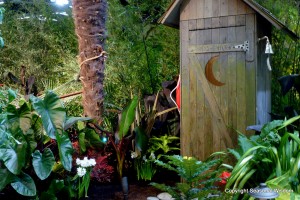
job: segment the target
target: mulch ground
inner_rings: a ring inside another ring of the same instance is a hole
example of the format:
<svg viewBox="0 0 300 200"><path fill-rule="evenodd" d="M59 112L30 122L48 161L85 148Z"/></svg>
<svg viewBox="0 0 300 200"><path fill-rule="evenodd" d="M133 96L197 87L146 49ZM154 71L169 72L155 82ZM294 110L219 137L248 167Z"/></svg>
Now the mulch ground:
<svg viewBox="0 0 300 200"><path fill-rule="evenodd" d="M139 185L135 184L136 185L130 185L129 188L129 192L128 199L131 200L145 200L148 198L146 197L152 196L156 197L161 191L151 186L147 186L141 185L143 186ZM115 193L115 197L114 200L123 200L123 195L122 191L119 191Z"/></svg>

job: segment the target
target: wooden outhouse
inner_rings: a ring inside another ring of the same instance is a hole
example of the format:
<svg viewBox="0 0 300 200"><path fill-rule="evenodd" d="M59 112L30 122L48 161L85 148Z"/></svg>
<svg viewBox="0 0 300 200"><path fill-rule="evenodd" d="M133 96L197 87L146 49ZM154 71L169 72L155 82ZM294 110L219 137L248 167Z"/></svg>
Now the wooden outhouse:
<svg viewBox="0 0 300 200"><path fill-rule="evenodd" d="M272 25L287 32L294 40L297 36L265 9L254 1L248 0L174 0L160 20L163 24L180 29L180 46L181 104L181 154L187 156L194 156L202 160L206 158L213 152L223 150L237 145L237 130L246 134L246 126L265 123L270 120L271 104L271 72L267 66L267 57L270 55L265 53L266 43L266 36L270 38Z"/></svg>

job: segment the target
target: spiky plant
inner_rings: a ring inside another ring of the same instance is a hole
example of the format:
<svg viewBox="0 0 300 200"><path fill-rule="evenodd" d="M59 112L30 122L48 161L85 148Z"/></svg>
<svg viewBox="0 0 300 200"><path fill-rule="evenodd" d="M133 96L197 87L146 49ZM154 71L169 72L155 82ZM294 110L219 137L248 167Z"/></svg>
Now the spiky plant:
<svg viewBox="0 0 300 200"><path fill-rule="evenodd" d="M208 194L213 192L216 188L213 184L221 179L217 177L218 172L219 174L218 168L222 163L221 159L212 159L202 162L193 157L189 157L176 155L169 156L162 156L166 162L159 160L154 161L156 164L167 169L175 172L181 177L183 181L174 185L176 186L168 186L164 184L154 183L149 183L153 186L172 195L176 200L188 200L196 198L200 199L205 198Z"/></svg>

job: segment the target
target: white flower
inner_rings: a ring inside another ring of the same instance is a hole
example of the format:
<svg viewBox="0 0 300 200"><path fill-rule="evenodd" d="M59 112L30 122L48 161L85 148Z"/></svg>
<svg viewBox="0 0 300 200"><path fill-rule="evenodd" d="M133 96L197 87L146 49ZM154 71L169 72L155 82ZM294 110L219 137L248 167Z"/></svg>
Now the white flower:
<svg viewBox="0 0 300 200"><path fill-rule="evenodd" d="M152 151L149 157L150 159L155 160L156 158L154 153Z"/></svg>
<svg viewBox="0 0 300 200"><path fill-rule="evenodd" d="M134 158L138 157L138 156L137 152L133 152L132 150L131 154L131 158L134 159Z"/></svg>
<svg viewBox="0 0 300 200"><path fill-rule="evenodd" d="M144 155L142 159L145 161L147 161L146 155Z"/></svg>
<svg viewBox="0 0 300 200"><path fill-rule="evenodd" d="M76 164L79 165L81 165L81 161L78 157L76 160Z"/></svg>
<svg viewBox="0 0 300 200"><path fill-rule="evenodd" d="M84 157L83 161L82 159L81 162L81 166L84 167L88 167L89 161L87 157Z"/></svg>
<svg viewBox="0 0 300 200"><path fill-rule="evenodd" d="M76 164L80 166L85 168L95 166L96 164L96 163L95 159L91 158L93 159L89 159L86 157L85 156L83 160L81 160L77 158L76 160Z"/></svg>
<svg viewBox="0 0 300 200"><path fill-rule="evenodd" d="M85 175L86 173L86 169L82 167L78 167L77 169L77 173L79 177L81 177Z"/></svg>
<svg viewBox="0 0 300 200"><path fill-rule="evenodd" d="M90 166L95 166L96 164L96 163L95 159L90 159L89 162Z"/></svg>

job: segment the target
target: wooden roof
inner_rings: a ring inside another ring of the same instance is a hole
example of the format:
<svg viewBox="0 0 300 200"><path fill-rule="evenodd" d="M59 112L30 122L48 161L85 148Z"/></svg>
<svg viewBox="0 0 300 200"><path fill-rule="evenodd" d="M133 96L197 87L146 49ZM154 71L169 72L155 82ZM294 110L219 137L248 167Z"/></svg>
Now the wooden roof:
<svg viewBox="0 0 300 200"><path fill-rule="evenodd" d="M294 40L298 40L300 36L298 36L279 20L269 11L256 2L252 0L241 0L244 2L256 12L258 13L279 30L283 30L285 32ZM173 27L174 28L179 28L179 24L180 8L181 4L187 0L173 0L173 1L168 8L164 14L159 20L159 22L167 26Z"/></svg>

